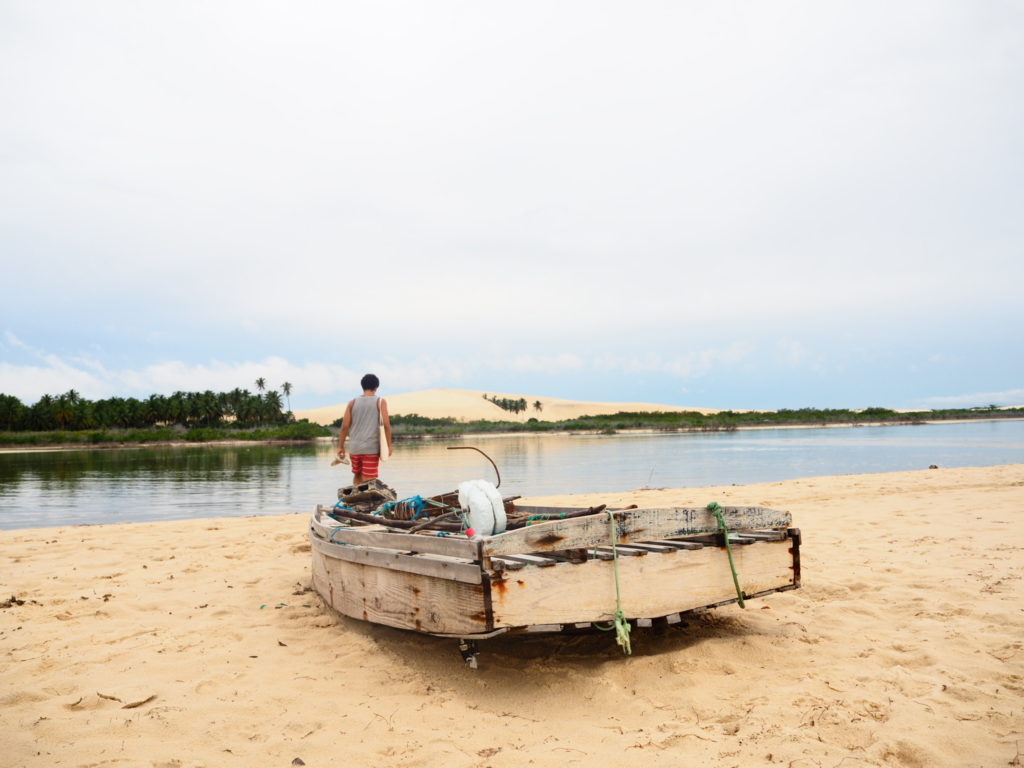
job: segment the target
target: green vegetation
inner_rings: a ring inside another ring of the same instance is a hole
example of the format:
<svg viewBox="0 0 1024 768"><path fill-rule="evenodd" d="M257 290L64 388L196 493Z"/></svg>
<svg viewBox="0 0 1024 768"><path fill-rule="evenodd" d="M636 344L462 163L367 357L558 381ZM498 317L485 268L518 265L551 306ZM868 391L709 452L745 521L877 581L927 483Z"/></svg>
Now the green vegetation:
<svg viewBox="0 0 1024 768"><path fill-rule="evenodd" d="M183 440L197 442L216 440L306 440L331 434L329 430L306 420L297 423L291 413L282 411L282 395L274 390L256 395L238 388L226 393L202 392L176 392L170 396L152 395L144 400L117 397L94 401L82 398L74 389L57 396L45 395L33 405L25 405L15 396L0 394L0 431L0 445L37 445L75 443L92 444L156 442ZM293 387L287 384L287 395ZM265 386L265 380L256 382Z"/></svg>
<svg viewBox="0 0 1024 768"><path fill-rule="evenodd" d="M0 445L38 445L71 444L94 445L183 441L202 443L221 440L305 440L336 435L342 419L333 422L334 430L304 420L296 422L291 412L282 411L282 395L274 389L256 394L237 388L229 392L176 392L171 396L153 395L146 399L118 398L89 401L73 390L58 396L46 395L29 407L13 396L0 394ZM712 414L693 412L621 412L609 415L586 416L560 421L541 421L533 416L525 421L460 421L453 417L433 418L412 414L390 416L396 439L414 439L425 436L444 437L502 432L586 432L611 435L623 430L682 431L730 431L745 427L816 426L871 423L902 424L947 420L995 418L1024 418L1024 408L1001 409L992 405L983 408L934 410L900 413L878 406L862 410L809 408L745 412L724 411ZM487 400L516 415L527 410L526 399L516 401L484 395ZM280 388L287 398L293 386L287 383ZM266 382L261 377L255 384L266 391ZM543 408L538 400L532 406L538 414Z"/></svg>
<svg viewBox="0 0 1024 768"><path fill-rule="evenodd" d="M527 411L527 401L523 398L516 399L492 397L485 393L482 398L496 405L503 410L517 415L521 412ZM539 402L534 405L539 408Z"/></svg>
<svg viewBox="0 0 1024 768"><path fill-rule="evenodd" d="M476 421L460 422L453 418L428 418L416 414L391 416L393 432L399 438L426 435L441 436L501 432L528 432L583 431L613 434L620 430L691 431L730 431L743 427L815 426L874 423L903 424L947 420L993 418L1024 418L1024 407L1002 410L994 406L988 408L935 410L899 413L886 408L874 407L862 410L805 408L796 410L738 412L724 411L712 414L693 412L626 412L597 416L585 416L567 420L546 422L531 417L526 422L510 421Z"/></svg>

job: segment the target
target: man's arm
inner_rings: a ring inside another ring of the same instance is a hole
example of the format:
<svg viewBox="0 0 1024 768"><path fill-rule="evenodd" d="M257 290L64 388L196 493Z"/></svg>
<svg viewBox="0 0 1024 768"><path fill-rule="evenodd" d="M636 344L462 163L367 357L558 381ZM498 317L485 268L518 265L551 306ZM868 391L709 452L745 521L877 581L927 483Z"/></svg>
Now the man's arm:
<svg viewBox="0 0 1024 768"><path fill-rule="evenodd" d="M353 400L347 404L339 435L339 445L338 456L344 458L345 454L345 441L351 428Z"/></svg>
<svg viewBox="0 0 1024 768"><path fill-rule="evenodd" d="M380 412L387 442L388 457L393 453L392 446L392 433L390 420L386 400L382 399L380 401Z"/></svg>

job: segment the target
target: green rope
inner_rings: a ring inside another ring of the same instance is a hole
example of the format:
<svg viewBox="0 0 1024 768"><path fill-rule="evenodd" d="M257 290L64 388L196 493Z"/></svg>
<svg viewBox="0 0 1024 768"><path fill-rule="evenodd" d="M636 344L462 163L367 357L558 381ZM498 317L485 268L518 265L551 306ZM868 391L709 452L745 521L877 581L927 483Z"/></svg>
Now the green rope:
<svg viewBox="0 0 1024 768"><path fill-rule="evenodd" d="M631 655L630 633L631 628L622 609L618 565L617 536L613 511L608 511L610 526L610 535L613 558L613 570L615 578L617 611L611 626L605 627L595 624L597 628L605 631L616 630L616 641L626 655Z"/></svg>
<svg viewBox="0 0 1024 768"><path fill-rule="evenodd" d="M528 527L535 522L544 522L559 519L565 519L568 513L565 512L561 513L539 513L528 515L525 524Z"/></svg>
<svg viewBox="0 0 1024 768"><path fill-rule="evenodd" d="M706 509L716 517L718 524L718 528L723 536L734 583L738 598L738 603L740 607L745 609L744 597L740 585L729 540L729 532L724 519L721 507L717 502L712 502L707 505Z"/></svg>

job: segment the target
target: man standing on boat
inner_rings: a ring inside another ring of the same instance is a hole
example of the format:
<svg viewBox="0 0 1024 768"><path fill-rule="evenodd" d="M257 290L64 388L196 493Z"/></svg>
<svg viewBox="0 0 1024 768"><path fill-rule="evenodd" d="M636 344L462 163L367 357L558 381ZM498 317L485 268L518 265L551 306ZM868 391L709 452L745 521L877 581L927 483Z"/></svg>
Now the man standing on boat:
<svg viewBox="0 0 1024 768"><path fill-rule="evenodd" d="M364 393L348 403L339 435L339 446L338 457L343 460L346 454L345 439L350 438L349 453L355 485L378 477L380 455L390 456L392 452L392 440L391 427L386 401L376 396L379 385L379 378L373 374L366 374L360 381ZM386 440L381 440L381 425Z"/></svg>

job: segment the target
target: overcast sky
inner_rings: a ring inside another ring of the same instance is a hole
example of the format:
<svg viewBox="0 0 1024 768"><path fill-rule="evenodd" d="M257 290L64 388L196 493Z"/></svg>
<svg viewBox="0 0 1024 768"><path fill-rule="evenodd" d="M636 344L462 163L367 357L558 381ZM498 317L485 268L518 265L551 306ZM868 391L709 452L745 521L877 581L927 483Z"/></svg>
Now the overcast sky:
<svg viewBox="0 0 1024 768"><path fill-rule="evenodd" d="M293 384L295 409L342 402L368 370L382 376L382 395L431 387L460 387L581 399L637 400L720 408L1024 404L1024 5L1018 2L443 2L0 2L0 390L28 401L74 388L90 398L253 386L256 377Z"/></svg>

